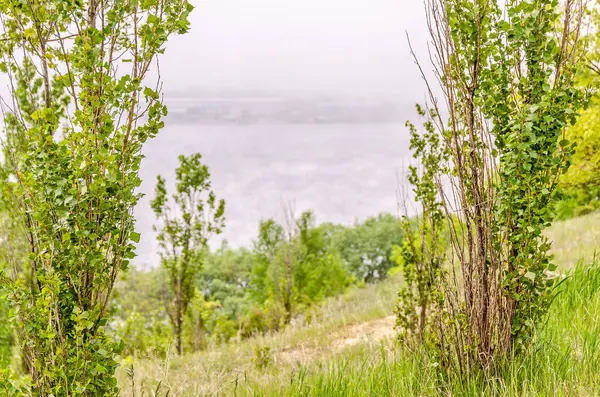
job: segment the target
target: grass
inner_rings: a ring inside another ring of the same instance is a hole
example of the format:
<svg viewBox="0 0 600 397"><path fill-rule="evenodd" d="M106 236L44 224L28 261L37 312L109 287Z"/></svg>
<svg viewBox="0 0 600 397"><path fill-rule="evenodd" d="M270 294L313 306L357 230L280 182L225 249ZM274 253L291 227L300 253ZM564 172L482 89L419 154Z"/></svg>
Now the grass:
<svg viewBox="0 0 600 397"><path fill-rule="evenodd" d="M212 346L204 351L179 357L168 355L167 359L156 359L134 360L135 382L138 387L144 382L146 391L154 390L160 381L165 390L170 390L170 397L181 396L232 395L242 382L270 383L296 376L300 369L344 354L355 345L370 346L364 343L345 343L356 340L354 332L369 333L364 324L378 324L392 313L401 282L398 277L392 277L382 283L353 288L342 296L329 300L314 312L311 321L300 318L281 332L218 346ZM134 396L126 371L129 361L118 373L123 396ZM265 354L268 346L266 369L260 362ZM392 330L388 320L386 330Z"/></svg>
<svg viewBox="0 0 600 397"><path fill-rule="evenodd" d="M563 284L561 292L551 309L547 323L538 336L534 348L522 358L511 360L509 365L491 376L474 375L466 380L453 376L443 379L430 363L425 353L410 353L394 347L391 343L383 343L376 349L365 347L324 364L303 368L297 377L286 383L281 379L268 383L250 382L239 387L238 395L261 396L450 396L600 396L600 282L600 265L590 266L578 265L572 272L572 276Z"/></svg>
<svg viewBox="0 0 600 397"><path fill-rule="evenodd" d="M600 265L589 265L600 242L600 213L555 224L548 232L559 269L569 274L551 308L546 324L541 328L533 349L526 356L513 360L494 375L473 375L471 379L441 378L424 352L410 353L395 345L392 332L380 333L382 329L390 331L394 319L390 318L401 281L395 277L379 284L353 289L343 296L328 301L316 311L312 322L301 319L283 332L220 346L213 346L205 351L181 357L170 356L165 360L134 360L136 389L144 382L149 397L160 381L163 394L168 390L170 397L199 396L459 396L600 396ZM124 396L134 396L126 370L122 369L119 374ZM575 266L579 258L585 259Z"/></svg>
<svg viewBox="0 0 600 397"><path fill-rule="evenodd" d="M552 242L553 252L555 257L554 261L562 271L570 268L579 260L589 263L593 262L596 250L599 250L598 254L600 255L600 212L595 212L584 216L554 223L548 230L546 234Z"/></svg>

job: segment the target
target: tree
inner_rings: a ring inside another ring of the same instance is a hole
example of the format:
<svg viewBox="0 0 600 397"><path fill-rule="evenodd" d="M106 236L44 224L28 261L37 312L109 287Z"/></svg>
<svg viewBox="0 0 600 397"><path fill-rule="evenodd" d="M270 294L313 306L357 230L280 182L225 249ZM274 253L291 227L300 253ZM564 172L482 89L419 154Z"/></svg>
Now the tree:
<svg viewBox="0 0 600 397"><path fill-rule="evenodd" d="M8 305L5 294L0 288L0 368L8 367L11 361L12 355L12 350L14 346L14 336L12 328L10 327Z"/></svg>
<svg viewBox="0 0 600 397"><path fill-rule="evenodd" d="M367 282L373 282L387 278L388 270L395 266L395 262L391 258L394 245L401 245L404 238L403 228L399 219L391 214L382 213L375 217L370 217L352 226L341 226L325 225L329 230L331 241L335 249L338 250L347 269L358 279Z"/></svg>
<svg viewBox="0 0 600 397"><path fill-rule="evenodd" d="M189 341L192 351L196 351L205 346L206 333L208 323L219 306L218 302L212 301L207 301L201 291L197 291L194 295L194 297L190 302L187 313L188 319L186 330L188 335Z"/></svg>
<svg viewBox="0 0 600 397"><path fill-rule="evenodd" d="M519 352L529 345L536 326L546 313L551 301L553 281L547 271L555 269L551 263L550 244L541 232L552 223L557 196L557 182L568 166L574 148L564 139L566 129L573 125L587 98L575 82L580 66L579 42L584 6L580 0L565 0L562 15L557 0L427 0L425 4L432 43L432 58L444 100L439 102L428 84L431 111L429 123L448 158L435 177L446 217L451 248L449 276L444 278L444 302L450 321L438 325L437 337L443 366L462 372L478 368L488 369L497 360L512 352Z"/></svg>
<svg viewBox="0 0 600 397"><path fill-rule="evenodd" d="M211 188L210 174L207 166L201 163L201 154L196 154L189 156L179 156L180 165L176 170L176 191L169 199L164 179L159 174L154 199L150 204L157 217L157 223L153 229L158 232L157 240L159 241L161 262L167 273L169 293L165 302L165 306L173 327L176 340L176 347L179 354L183 352L182 339L183 325L189 305L194 297L197 278L202 267L203 253L211 236L222 232L225 220L224 216L225 202L217 199Z"/></svg>
<svg viewBox="0 0 600 397"><path fill-rule="evenodd" d="M4 130L3 205L26 237L29 252L22 268L15 272L9 264L3 263L1 280L16 316L15 328L31 380L25 391L5 382L12 395L57 396L112 396L118 394L114 372L117 365L116 355L122 347L104 332L109 299L117 276L135 256L134 245L140 238L134 230L133 208L141 196L136 191L140 184L138 172L145 142L156 135L163 126L162 117L168 112L160 100L159 85L146 86L146 78L157 56L163 53L169 36L189 30L188 16L193 8L187 0L113 1L85 0L71 1L55 0L2 0L0 4L0 71L8 76L11 98L3 100Z"/></svg>
<svg viewBox="0 0 600 397"><path fill-rule="evenodd" d="M576 144L575 150L569 170L561 177L560 186L566 197L558 205L558 214L561 219L585 214L597 210L600 206L600 101L595 100L591 107L583 111L581 116L576 124L567 130L567 139Z"/></svg>
<svg viewBox="0 0 600 397"><path fill-rule="evenodd" d="M250 290L253 267L256 263L256 255L250 250L245 248L233 249L224 242L219 249L214 252L206 253L206 257L198 284L198 289L202 291L207 301L214 301L219 303L218 313L236 322L248 309L252 302Z"/></svg>
<svg viewBox="0 0 600 397"><path fill-rule="evenodd" d="M297 220L299 253L297 267L294 276L295 291L297 304L304 308L309 307L327 297L334 296L343 292L353 279L344 266L341 256L335 247L331 244L330 236L326 234L326 229L317 225L315 216L312 211L304 211Z"/></svg>
<svg viewBox="0 0 600 397"><path fill-rule="evenodd" d="M565 218L580 215L594 211L600 208L600 98L596 96L588 109L584 109L577 123L566 131L566 138L575 145L575 150L569 170L561 177L560 186L566 197L558 205L558 217ZM593 87L597 94L600 87L600 1L596 0L589 3L590 28L588 29L581 48L585 66L578 77L579 84L583 87Z"/></svg>
<svg viewBox="0 0 600 397"><path fill-rule="evenodd" d="M284 232L282 226L272 219L260 221L258 238L254 243L254 251L256 254L256 263L253 268L253 272L251 294L256 301L263 303L272 298L279 302L281 298L279 288L280 270L279 266L274 266L279 254L280 245L282 244Z"/></svg>
<svg viewBox="0 0 600 397"><path fill-rule="evenodd" d="M413 123L406 122L411 134L410 147L419 166L410 166L408 172L408 181L413 187L415 201L421 205L421 212L412 223L407 214L406 196L404 200L404 214L402 223L406 236L405 242L397 251L397 261L402 267L404 285L399 294L399 304L396 310L397 320L397 327L400 331L399 339L409 343L415 342L415 335L420 343L426 343L431 334L430 329L434 321L439 322L443 299L441 284L444 274L444 264L447 247L444 230L445 216L438 186L440 174L445 172L443 168L448 160L448 154L431 120L436 114L427 115L426 109L417 106L417 112L422 117L428 116L423 124L423 130L421 134ZM415 303L419 309L415 311Z"/></svg>
<svg viewBox="0 0 600 397"><path fill-rule="evenodd" d="M587 3L588 6L589 26L587 33L583 38L582 51L583 60L585 67L581 72L580 76L581 82L585 85L595 85L597 88L600 83L600 0L592 0Z"/></svg>
<svg viewBox="0 0 600 397"><path fill-rule="evenodd" d="M259 237L255 245L257 256L257 264L253 270L251 294L259 303L275 310L280 306L284 312L283 324L289 324L296 312L313 304L324 298L342 292L352 279L344 268L340 255L332 245L326 233L327 227L317 227L313 211L306 211L296 218L293 209L289 206L284 208L285 227L272 220L261 221Z"/></svg>
<svg viewBox="0 0 600 397"><path fill-rule="evenodd" d="M165 272L163 268L147 270L138 270L133 266L120 276L115 286L111 302L111 312L115 314L110 324L115 324L117 334L124 344L123 354L138 356L152 355L165 356L173 341L173 333L169 320L162 307L165 291L164 280Z"/></svg>

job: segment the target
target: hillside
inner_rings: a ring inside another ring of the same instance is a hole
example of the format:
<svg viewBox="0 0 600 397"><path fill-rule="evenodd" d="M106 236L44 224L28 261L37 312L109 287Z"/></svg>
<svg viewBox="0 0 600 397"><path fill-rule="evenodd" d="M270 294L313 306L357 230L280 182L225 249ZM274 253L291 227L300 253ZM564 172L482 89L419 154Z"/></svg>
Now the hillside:
<svg viewBox="0 0 600 397"><path fill-rule="evenodd" d="M547 235L553 244L553 253L555 257L555 263L563 270L571 268L577 261L581 260L588 263L593 261L597 250L600 256L600 213L596 212L583 216L565 221L556 222L547 232Z"/></svg>
<svg viewBox="0 0 600 397"><path fill-rule="evenodd" d="M288 395L298 395L299 390L316 396L329 395L370 395L364 387L376 388L384 395L394 395L394 390L408 390L421 382L431 382L422 379L418 382L412 378L419 370L414 362L405 360L393 345L395 319L392 314L401 280L396 276L381 283L353 288L341 297L329 300L307 318L299 318L283 332L221 346L212 346L208 350L179 358L171 354L168 359L129 361L129 365L133 364L135 389L144 384L148 390L155 389L160 381L162 392L170 391L170 396L223 395L276 395L278 390L287 390ZM568 272L582 258L587 264L592 260L595 250L600 247L600 212L557 223L546 233L553 242L553 249L560 272ZM568 302L558 300L552 310L565 311L564 305L571 304L574 324L582 326L573 328L567 317L550 315L551 325L544 333L563 349L570 349L569 339L560 339L559 335L571 336L577 347L581 337L591 337L599 334L598 316L593 313L600 313L600 290L593 289L594 294L587 311L581 311L581 305L573 307L572 301L581 295L570 296ZM125 396L133 396L131 379L124 370L120 372L120 380ZM580 360L587 359L588 350L585 343L575 349ZM582 373L593 377L580 385L598 384L598 380L589 373L590 367L583 365ZM564 395L587 395L582 392L571 393L567 387ZM600 345L600 337L586 342ZM575 377L576 372L559 375ZM592 359L600 359L594 352Z"/></svg>

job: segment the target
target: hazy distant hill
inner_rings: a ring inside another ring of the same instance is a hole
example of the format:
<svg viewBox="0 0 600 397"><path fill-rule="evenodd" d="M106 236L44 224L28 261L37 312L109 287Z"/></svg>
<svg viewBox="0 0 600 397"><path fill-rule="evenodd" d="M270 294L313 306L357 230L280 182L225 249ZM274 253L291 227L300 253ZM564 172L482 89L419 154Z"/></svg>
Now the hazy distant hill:
<svg viewBox="0 0 600 397"><path fill-rule="evenodd" d="M173 93L165 99L170 111L169 116L171 123L215 123L222 124L291 123L391 123L404 121L402 115L406 107L388 100L365 98L339 98L322 95L305 95L262 92L237 92L233 90L205 90L197 92Z"/></svg>

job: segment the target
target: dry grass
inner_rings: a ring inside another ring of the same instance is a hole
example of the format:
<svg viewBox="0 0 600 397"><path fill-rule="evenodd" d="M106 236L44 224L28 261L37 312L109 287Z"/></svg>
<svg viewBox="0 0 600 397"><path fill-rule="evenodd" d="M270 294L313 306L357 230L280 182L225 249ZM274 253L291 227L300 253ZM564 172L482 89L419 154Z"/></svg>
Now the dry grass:
<svg viewBox="0 0 600 397"><path fill-rule="evenodd" d="M327 376L333 366L348 365L351 371L358 371L361 365L376 368L381 365L381 355L383 350L397 361L401 359L392 345L394 317L390 316L396 302L396 295L402 282L397 276L382 283L361 288L355 287L343 296L327 301L315 314L311 323L297 321L281 333L262 336L239 342L221 346L212 346L206 351L179 357L171 355L165 360L156 359L134 360L136 389L144 382L147 391L145 395L150 396L160 381L163 386L162 391L170 390L169 397L205 396L254 395L253 390L263 388L259 395L272 395L269 390L286 387L308 373L312 376ZM582 257L588 264L600 246L600 212L579 218L556 223L547 233L553 244L553 251L560 269L567 272ZM124 367L118 373L124 396L133 397L132 389ZM401 363L407 366L406 371L414 371L413 364ZM344 376L336 371L335 376ZM394 368L399 371L405 368Z"/></svg>
<svg viewBox="0 0 600 397"><path fill-rule="evenodd" d="M169 397L217 395L229 395L235 390L238 383L250 379L258 384L272 383L278 379L288 379L302 367L342 356L355 349L373 348L382 342L393 338L395 318L391 316L401 282L398 277L393 277L379 284L353 288L342 296L329 300L315 313L311 322L297 321L282 332L218 346L212 346L205 351L178 357L171 353L166 359L126 360L118 374L123 396L132 397L134 394L125 370L130 364L134 365L136 390L143 384L147 396L151 396L150 390L154 390L160 381L164 390L170 390Z"/></svg>
<svg viewBox="0 0 600 397"><path fill-rule="evenodd" d="M552 251L555 256L554 262L558 265L559 269L564 271L570 269L580 260L589 263L593 262L596 251L600 254L600 211L577 218L558 222L548 229L546 234L552 242Z"/></svg>

